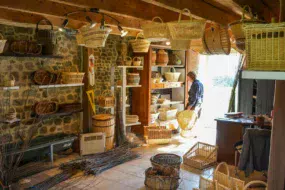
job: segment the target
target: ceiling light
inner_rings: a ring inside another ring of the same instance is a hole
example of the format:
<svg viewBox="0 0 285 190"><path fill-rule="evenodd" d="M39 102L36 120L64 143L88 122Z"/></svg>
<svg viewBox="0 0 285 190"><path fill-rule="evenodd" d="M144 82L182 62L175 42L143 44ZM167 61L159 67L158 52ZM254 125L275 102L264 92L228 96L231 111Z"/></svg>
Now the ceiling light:
<svg viewBox="0 0 285 190"><path fill-rule="evenodd" d="M90 23L90 28L91 28L95 27L97 23L93 21L92 20L89 16L86 16L86 20Z"/></svg>
<svg viewBox="0 0 285 190"><path fill-rule="evenodd" d="M170 45L171 44L168 40L166 43L166 45Z"/></svg>
<svg viewBox="0 0 285 190"><path fill-rule="evenodd" d="M62 24L61 27L60 26L58 30L62 32L62 31L66 30L64 28L66 27L69 21L67 20L69 19L65 19Z"/></svg>
<svg viewBox="0 0 285 190"><path fill-rule="evenodd" d="M127 35L128 33L128 31L126 31L119 25L118 24L118 28L121 33L121 37L123 37Z"/></svg>

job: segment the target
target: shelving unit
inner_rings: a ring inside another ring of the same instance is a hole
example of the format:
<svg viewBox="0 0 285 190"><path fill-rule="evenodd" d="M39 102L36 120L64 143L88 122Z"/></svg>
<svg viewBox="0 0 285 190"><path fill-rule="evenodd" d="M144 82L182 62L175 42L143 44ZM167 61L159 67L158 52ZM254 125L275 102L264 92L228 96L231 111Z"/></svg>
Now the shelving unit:
<svg viewBox="0 0 285 190"><path fill-rule="evenodd" d="M41 88L39 89L49 88L53 88L68 87L73 87L80 86L84 86L84 83L79 83L75 84L59 84L45 85L32 85L32 87Z"/></svg>
<svg viewBox="0 0 285 190"><path fill-rule="evenodd" d="M43 58L58 59L63 59L64 57L65 56L50 55L27 55L11 54L5 54L7 55L3 54L5 55L0 55L0 57L10 57L25 58Z"/></svg>
<svg viewBox="0 0 285 190"><path fill-rule="evenodd" d="M17 90L21 88L18 86L14 86L12 87L0 87L0 90Z"/></svg>

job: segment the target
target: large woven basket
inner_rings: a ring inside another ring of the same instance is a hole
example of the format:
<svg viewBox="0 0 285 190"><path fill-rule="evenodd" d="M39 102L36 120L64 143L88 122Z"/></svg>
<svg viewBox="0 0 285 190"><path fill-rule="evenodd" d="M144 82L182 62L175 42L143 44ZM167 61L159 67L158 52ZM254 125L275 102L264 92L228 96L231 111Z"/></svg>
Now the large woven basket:
<svg viewBox="0 0 285 190"><path fill-rule="evenodd" d="M36 114L40 116L50 115L56 113L58 109L58 104L56 102L48 101L42 101L37 103L36 103L34 107L35 107L34 109Z"/></svg>
<svg viewBox="0 0 285 190"><path fill-rule="evenodd" d="M115 103L115 98L110 90L106 90L102 92L101 96L99 96L99 105L102 107L114 107Z"/></svg>
<svg viewBox="0 0 285 190"><path fill-rule="evenodd" d="M7 39L6 41L1 33L0 34L0 54L3 53L5 46L5 45L7 41Z"/></svg>
<svg viewBox="0 0 285 190"><path fill-rule="evenodd" d="M142 25L143 33L144 33L144 37L148 39L148 40L152 42L163 41L167 41L170 37L169 28L168 30L167 24L163 22L163 20L159 17L154 17L152 20L152 22L147 24ZM161 21L159 22L153 22L156 20Z"/></svg>
<svg viewBox="0 0 285 190"><path fill-rule="evenodd" d="M132 40L129 41L132 47L133 51L133 52L138 53L147 53L149 49L150 43L150 41L146 39L144 39L144 37L142 33L138 33L136 37L136 39ZM139 39L140 36L143 39Z"/></svg>
<svg viewBox="0 0 285 190"><path fill-rule="evenodd" d="M272 23L270 24L254 24L248 25L244 28L246 35L246 67L247 70L254 70L277 71L285 71L285 23Z"/></svg>
<svg viewBox="0 0 285 190"><path fill-rule="evenodd" d="M191 48L191 40L170 40L171 44L171 49L174 50L187 50Z"/></svg>
<svg viewBox="0 0 285 190"><path fill-rule="evenodd" d="M85 73L83 72L79 72L77 65L75 68L76 68L76 72L63 72L61 73L62 81L63 84L73 84L82 83L83 81L83 80Z"/></svg>
<svg viewBox="0 0 285 190"><path fill-rule="evenodd" d="M174 67L170 68L170 70L171 71L165 72L165 77L168 82L178 82L179 78L181 74L180 72L176 72L175 68Z"/></svg>
<svg viewBox="0 0 285 190"><path fill-rule="evenodd" d="M170 33L172 39L175 40L185 40L198 39L202 37L204 26L205 22L200 20L193 20L192 17L191 13L189 9L184 9L180 12L178 21L174 22L169 22L167 23ZM182 20L181 22L181 16L183 12L187 12L189 14L190 20Z"/></svg>
<svg viewBox="0 0 285 190"><path fill-rule="evenodd" d="M96 27L92 28L86 26L81 28L80 31L82 35L82 39L84 42L85 46L90 48L105 47L105 43L109 35L112 30L113 29L107 28L107 27L103 29L95 28Z"/></svg>
<svg viewBox="0 0 285 190"><path fill-rule="evenodd" d="M166 167L170 167L175 168L178 170L180 170L180 166L182 162L182 157L179 156L179 155L167 153L160 153L162 154L157 154L151 157L150 160L152 165L154 169L156 169L160 171L163 171Z"/></svg>
<svg viewBox="0 0 285 190"><path fill-rule="evenodd" d="M229 54L231 49L231 45L229 36L228 31L226 28L222 28L219 24L211 24L211 25L209 28L205 29L204 40L205 44L206 42L207 49L210 53L211 54L224 54L228 55Z"/></svg>

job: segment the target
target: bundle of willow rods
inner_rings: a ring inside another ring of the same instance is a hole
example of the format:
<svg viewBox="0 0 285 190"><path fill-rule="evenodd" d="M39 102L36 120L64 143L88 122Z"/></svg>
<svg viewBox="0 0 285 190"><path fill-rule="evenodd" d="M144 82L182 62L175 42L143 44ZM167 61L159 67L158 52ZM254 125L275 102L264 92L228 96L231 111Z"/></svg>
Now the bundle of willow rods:
<svg viewBox="0 0 285 190"><path fill-rule="evenodd" d="M140 155L131 151L130 144L126 143L125 144L107 152L99 153L81 158L61 165L61 169L65 170L68 169L77 169L81 170L85 172L85 174L90 174L97 175L104 171L123 163L134 159L139 157Z"/></svg>

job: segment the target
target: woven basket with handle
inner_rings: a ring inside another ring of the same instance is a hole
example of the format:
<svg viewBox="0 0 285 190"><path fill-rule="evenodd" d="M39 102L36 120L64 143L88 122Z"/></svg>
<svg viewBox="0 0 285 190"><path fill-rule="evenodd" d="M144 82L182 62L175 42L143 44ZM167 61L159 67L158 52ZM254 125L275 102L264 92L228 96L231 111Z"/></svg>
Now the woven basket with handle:
<svg viewBox="0 0 285 190"><path fill-rule="evenodd" d="M62 83L65 84L73 84L82 83L83 81L83 80L85 73L83 72L79 72L78 68L79 67L75 66L77 72L62 72L62 76L61 74L62 79Z"/></svg>
<svg viewBox="0 0 285 190"><path fill-rule="evenodd" d="M138 33L136 37L136 39L128 41L132 44L131 45L133 50L133 52L138 53L144 53L148 52L150 44L150 41L146 39L144 39L144 37L142 33ZM138 38L141 37L141 39Z"/></svg>
<svg viewBox="0 0 285 190"><path fill-rule="evenodd" d="M145 37L146 38L152 42L163 41L167 41L170 37L169 28L168 30L167 24L163 22L163 20L159 17L154 17L152 20L152 22L147 24L142 25L143 32ZM160 22L155 22L153 21L157 20Z"/></svg>
<svg viewBox="0 0 285 190"><path fill-rule="evenodd" d="M169 22L167 23L170 33L172 39L175 40L185 40L198 39L202 37L204 26L205 22L200 20L193 20L192 17L191 13L189 9L182 9L179 15L178 21L174 22ZM183 12L187 12L189 14L190 20L181 20L181 16Z"/></svg>
<svg viewBox="0 0 285 190"><path fill-rule="evenodd" d="M178 82L179 78L181 74L180 72L176 72L175 68L174 67L170 68L170 70L171 71L165 72L165 77L168 82Z"/></svg>
<svg viewBox="0 0 285 190"><path fill-rule="evenodd" d="M104 90L99 98L99 105L102 107L113 107L115 104L115 98L111 91L109 90L105 90L105 92Z"/></svg>

